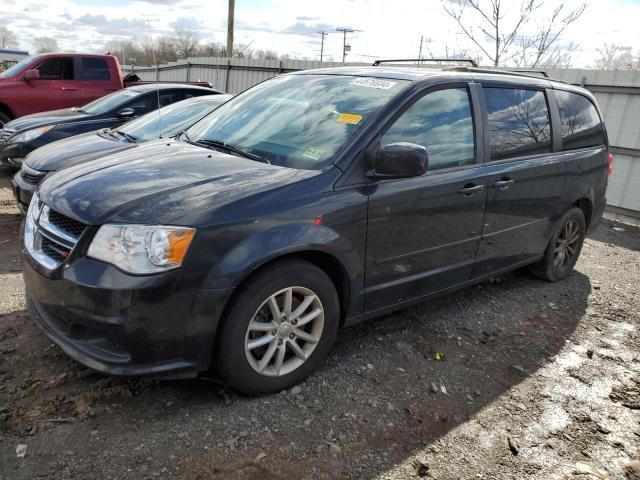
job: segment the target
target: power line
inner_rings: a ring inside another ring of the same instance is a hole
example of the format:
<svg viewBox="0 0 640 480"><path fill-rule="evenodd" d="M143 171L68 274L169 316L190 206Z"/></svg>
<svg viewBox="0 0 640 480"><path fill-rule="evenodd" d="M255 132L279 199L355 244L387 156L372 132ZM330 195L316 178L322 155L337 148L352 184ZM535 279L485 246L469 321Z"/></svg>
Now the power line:
<svg viewBox="0 0 640 480"><path fill-rule="evenodd" d="M350 52L351 46L346 44L346 37L347 33L351 33L355 32L355 30L348 28L336 28L336 31L344 33L343 34L343 54L342 63L345 63L346 57L347 48L348 48Z"/></svg>
<svg viewBox="0 0 640 480"><path fill-rule="evenodd" d="M323 60L323 54L325 37L328 35L328 32L324 31L319 31L321 32L316 32L321 35L321 45L320 58L320 62L324 61Z"/></svg>

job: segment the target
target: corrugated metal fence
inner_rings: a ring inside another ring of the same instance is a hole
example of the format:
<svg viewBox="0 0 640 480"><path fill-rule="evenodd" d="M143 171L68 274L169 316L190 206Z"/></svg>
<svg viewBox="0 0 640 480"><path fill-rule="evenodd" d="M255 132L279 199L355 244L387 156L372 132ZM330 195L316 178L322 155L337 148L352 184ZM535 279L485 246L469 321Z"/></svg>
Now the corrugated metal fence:
<svg viewBox="0 0 640 480"><path fill-rule="evenodd" d="M230 93L235 94L267 79L283 73L309 69L325 67L342 66L342 63L294 60L255 60L239 58L230 59L222 57L197 57L161 65L157 69L153 67L135 67L134 71L144 80L149 81L155 80L162 81L206 81L211 82L214 88ZM123 66L124 72L131 72L133 67Z"/></svg>
<svg viewBox="0 0 640 480"><path fill-rule="evenodd" d="M576 85L581 85L593 92L597 98L604 115L612 148L615 155L614 171L611 177L608 192L608 204L621 213L640 216L640 72L583 70L579 69L554 69L547 72L550 77L560 79ZM285 72L325 67L342 66L342 63L290 60L260 60L216 58L192 58L155 67L136 67L135 72L144 80L177 81L209 81L215 88L231 93L238 93L262 81ZM131 71L131 67L127 66L122 68L127 72Z"/></svg>

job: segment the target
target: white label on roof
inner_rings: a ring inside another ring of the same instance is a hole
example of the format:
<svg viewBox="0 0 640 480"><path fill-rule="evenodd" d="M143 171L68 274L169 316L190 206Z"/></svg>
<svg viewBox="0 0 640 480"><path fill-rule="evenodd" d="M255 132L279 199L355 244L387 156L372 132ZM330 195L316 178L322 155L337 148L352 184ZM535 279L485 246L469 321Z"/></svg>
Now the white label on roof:
<svg viewBox="0 0 640 480"><path fill-rule="evenodd" d="M383 80L374 78L359 78L351 82L351 84L356 85L372 88L381 89L387 90L393 87L397 82L387 80Z"/></svg>

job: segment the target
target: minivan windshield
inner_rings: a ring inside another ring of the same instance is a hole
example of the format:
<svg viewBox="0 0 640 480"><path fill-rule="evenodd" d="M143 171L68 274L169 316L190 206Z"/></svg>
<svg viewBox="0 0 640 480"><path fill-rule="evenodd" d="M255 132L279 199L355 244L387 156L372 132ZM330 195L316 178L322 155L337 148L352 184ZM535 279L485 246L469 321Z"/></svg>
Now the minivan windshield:
<svg viewBox="0 0 640 480"><path fill-rule="evenodd" d="M367 122L380 107L407 85L408 81L339 75L299 74L278 77L258 85L231 100L186 131L188 141L214 144L221 142L262 158L275 165L305 169L320 169L331 163L338 152Z"/></svg>
<svg viewBox="0 0 640 480"><path fill-rule="evenodd" d="M162 137L171 137L180 133L207 114L229 99L230 95L213 95L178 102L147 114L120 127L117 131L124 133L136 140L148 141Z"/></svg>
<svg viewBox="0 0 640 480"><path fill-rule="evenodd" d="M35 60L36 56L28 57L17 63L3 72L0 73L0 78L6 78L10 77Z"/></svg>
<svg viewBox="0 0 640 480"><path fill-rule="evenodd" d="M94 115L105 113L127 102L136 98L142 94L137 91L129 89L122 89L93 101L85 105L79 109L82 112Z"/></svg>

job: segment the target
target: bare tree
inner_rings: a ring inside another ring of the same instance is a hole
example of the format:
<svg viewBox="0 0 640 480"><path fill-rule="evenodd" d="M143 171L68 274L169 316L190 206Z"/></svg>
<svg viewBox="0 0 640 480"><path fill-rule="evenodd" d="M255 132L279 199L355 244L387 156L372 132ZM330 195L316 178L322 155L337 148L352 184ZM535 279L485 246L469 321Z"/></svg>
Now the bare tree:
<svg viewBox="0 0 640 480"><path fill-rule="evenodd" d="M141 65L144 64L148 64L143 51L137 42L131 39L122 39L118 40L112 40L106 43L104 49L117 57L121 64L129 64L130 59L135 58L137 63Z"/></svg>
<svg viewBox="0 0 640 480"><path fill-rule="evenodd" d="M188 58L193 56L198 51L200 44L198 37L195 33L184 29L176 29L176 52L179 58Z"/></svg>
<svg viewBox="0 0 640 480"><path fill-rule="evenodd" d="M179 57L179 49L177 39L169 36L160 36L149 46L145 47L148 58L153 65L154 57L158 63L164 63L176 61ZM155 48L155 58L154 55L154 50Z"/></svg>
<svg viewBox="0 0 640 480"><path fill-rule="evenodd" d="M517 8L512 1L508 3L501 0L441 0L445 12L455 20L463 32L480 50L495 67L510 62L518 63L522 66L535 67L544 64L546 60L559 59L563 52L558 40L563 31L584 13L587 4L582 4L575 9L567 12L562 4L554 8L550 18L542 19L540 13L545 5L544 0L523 0ZM530 25L537 23L541 24L534 35L522 34Z"/></svg>
<svg viewBox="0 0 640 480"><path fill-rule="evenodd" d="M457 59L464 58L472 60L479 64L480 62L481 54L477 51L473 51L466 48L458 48L454 46L445 45L444 53L440 53L434 54L432 47L434 43L430 37L426 37L421 44L421 50L419 58L428 59L442 58L447 59ZM426 54L421 54L423 49Z"/></svg>
<svg viewBox="0 0 640 480"><path fill-rule="evenodd" d="M18 44L17 37L15 33L3 26L0 26L0 48L4 49L13 48L17 48Z"/></svg>
<svg viewBox="0 0 640 480"><path fill-rule="evenodd" d="M618 45L614 43L610 44L605 43L601 48L596 49L599 55L595 62L594 66L596 69L607 70L636 70L640 69L640 59L635 60L633 56L631 47Z"/></svg>
<svg viewBox="0 0 640 480"><path fill-rule="evenodd" d="M267 49L265 50L259 49L252 51L252 58L268 60L273 60L278 59L278 53L275 51Z"/></svg>
<svg viewBox="0 0 640 480"><path fill-rule="evenodd" d="M564 3L559 5L553 9L550 17L539 20L535 22L537 32L529 36L522 36L520 40L520 50L515 58L516 64L520 67L531 67L546 66L551 67L569 64L572 54L578 47L572 43L564 45L560 43L560 37L567 27L580 18L586 9L586 2L570 11L566 11Z"/></svg>
<svg viewBox="0 0 640 480"><path fill-rule="evenodd" d="M42 37L38 37L34 38L33 45L37 53L45 53L54 52L58 50L58 46L57 41L53 38L44 36Z"/></svg>

